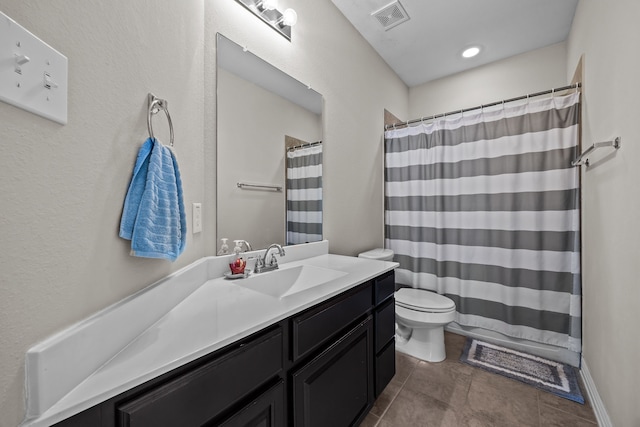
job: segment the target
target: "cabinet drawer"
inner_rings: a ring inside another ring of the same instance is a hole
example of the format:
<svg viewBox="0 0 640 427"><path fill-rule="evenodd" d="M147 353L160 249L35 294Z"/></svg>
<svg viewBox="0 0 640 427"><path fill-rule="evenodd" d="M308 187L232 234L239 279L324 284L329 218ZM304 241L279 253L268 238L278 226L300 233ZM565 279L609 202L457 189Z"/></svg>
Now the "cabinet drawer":
<svg viewBox="0 0 640 427"><path fill-rule="evenodd" d="M395 375L395 341L394 339L376 356L375 367L375 395L377 398Z"/></svg>
<svg viewBox="0 0 640 427"><path fill-rule="evenodd" d="M338 333L372 308L372 287L370 283L355 291L331 300L292 319L292 357L294 361L322 345L331 337Z"/></svg>
<svg viewBox="0 0 640 427"><path fill-rule="evenodd" d="M120 427L178 426L185 427L202 425L276 375L282 370L283 358L283 330L279 327L255 339L237 349L164 384L128 402L118 406L117 411Z"/></svg>
<svg viewBox="0 0 640 427"><path fill-rule="evenodd" d="M393 297L375 310L375 348L377 353L395 336L395 301Z"/></svg>
<svg viewBox="0 0 640 427"><path fill-rule="evenodd" d="M375 279L375 304L377 305L395 293L395 274L393 270Z"/></svg>

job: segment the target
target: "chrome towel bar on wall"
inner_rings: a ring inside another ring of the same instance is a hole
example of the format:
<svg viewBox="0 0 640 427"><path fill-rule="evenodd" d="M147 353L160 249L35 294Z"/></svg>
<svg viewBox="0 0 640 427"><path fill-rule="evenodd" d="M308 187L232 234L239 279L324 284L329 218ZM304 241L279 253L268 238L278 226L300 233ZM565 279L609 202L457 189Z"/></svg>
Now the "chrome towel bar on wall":
<svg viewBox="0 0 640 427"><path fill-rule="evenodd" d="M576 159L570 164L573 166L578 166L583 165L589 166L589 160L587 156L594 151L599 148L606 147L612 147L616 149L620 149L620 144L621 138L617 137L613 140L609 141L597 142L593 144Z"/></svg>
<svg viewBox="0 0 640 427"><path fill-rule="evenodd" d="M272 190L277 192L281 192L282 190L282 186L277 185L263 184L256 184L250 183L238 182L236 187L243 189L249 189L268 190Z"/></svg>

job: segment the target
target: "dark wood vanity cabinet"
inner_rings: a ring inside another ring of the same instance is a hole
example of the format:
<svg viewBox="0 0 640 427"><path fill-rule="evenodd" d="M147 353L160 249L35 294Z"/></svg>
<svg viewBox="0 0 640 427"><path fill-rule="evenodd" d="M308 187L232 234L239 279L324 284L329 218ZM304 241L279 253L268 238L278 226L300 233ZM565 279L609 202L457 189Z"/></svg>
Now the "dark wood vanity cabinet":
<svg viewBox="0 0 640 427"><path fill-rule="evenodd" d="M392 271L312 307L233 344L132 389L56 425L60 427L90 426L103 427L188 427L192 426L255 427L288 426L303 427L335 427L359 425L372 406L374 401L395 374L394 332L395 328L394 289L394 275Z"/></svg>

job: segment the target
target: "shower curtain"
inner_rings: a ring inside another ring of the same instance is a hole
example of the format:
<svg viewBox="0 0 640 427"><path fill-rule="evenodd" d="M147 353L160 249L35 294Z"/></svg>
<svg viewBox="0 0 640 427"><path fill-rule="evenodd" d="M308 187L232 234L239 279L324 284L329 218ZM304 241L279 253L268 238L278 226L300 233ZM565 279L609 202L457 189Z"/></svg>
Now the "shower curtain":
<svg viewBox="0 0 640 427"><path fill-rule="evenodd" d="M452 299L456 305L456 322L462 325L489 329L514 337L560 346L576 352L581 352L581 315L579 169L571 166L578 153L579 93L528 102L521 105L458 115L431 123L385 132L385 245L394 251L400 266L396 273L397 282L416 288L429 288Z"/></svg>
<svg viewBox="0 0 640 427"><path fill-rule="evenodd" d="M318 144L311 147L303 148L287 151L287 244L295 244L313 242L322 240L322 145Z"/></svg>

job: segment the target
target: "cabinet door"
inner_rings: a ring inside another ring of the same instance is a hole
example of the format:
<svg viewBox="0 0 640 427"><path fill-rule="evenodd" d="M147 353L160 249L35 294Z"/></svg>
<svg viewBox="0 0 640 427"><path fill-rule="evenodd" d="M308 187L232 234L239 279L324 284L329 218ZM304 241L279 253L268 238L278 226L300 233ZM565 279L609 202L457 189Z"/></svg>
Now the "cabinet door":
<svg viewBox="0 0 640 427"><path fill-rule="evenodd" d="M294 426L318 427L355 425L361 421L373 402L373 336L372 319L369 315L367 319L348 332L331 346L292 375L293 393L293 414Z"/></svg>
<svg viewBox="0 0 640 427"><path fill-rule="evenodd" d="M375 345L376 353L380 352L395 336L395 302L394 298L389 298L387 302L375 309L375 317L374 321L375 329Z"/></svg>
<svg viewBox="0 0 640 427"><path fill-rule="evenodd" d="M395 341L393 338L383 350L376 355L375 368L375 396L378 397L389 383L395 374Z"/></svg>
<svg viewBox="0 0 640 427"><path fill-rule="evenodd" d="M224 422L218 425L221 427L279 427L285 425L284 402L284 381L279 382Z"/></svg>

